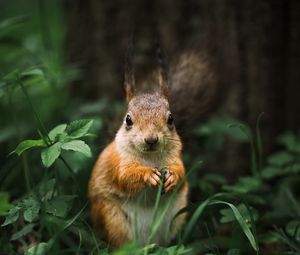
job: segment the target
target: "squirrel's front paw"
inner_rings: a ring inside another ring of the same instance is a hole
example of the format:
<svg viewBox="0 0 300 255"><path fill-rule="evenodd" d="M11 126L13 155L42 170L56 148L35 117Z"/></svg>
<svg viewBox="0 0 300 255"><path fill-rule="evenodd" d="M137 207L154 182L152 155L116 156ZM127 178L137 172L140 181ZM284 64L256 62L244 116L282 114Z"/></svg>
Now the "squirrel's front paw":
<svg viewBox="0 0 300 255"><path fill-rule="evenodd" d="M164 191L164 193L166 193L172 190L179 182L179 178L173 171L169 169L165 169L166 172L165 173Z"/></svg>
<svg viewBox="0 0 300 255"><path fill-rule="evenodd" d="M161 174L159 170L157 169L159 168L154 168L152 169L148 172L145 174L144 179L145 183L146 183L151 186L156 187L154 186L159 186L160 182Z"/></svg>

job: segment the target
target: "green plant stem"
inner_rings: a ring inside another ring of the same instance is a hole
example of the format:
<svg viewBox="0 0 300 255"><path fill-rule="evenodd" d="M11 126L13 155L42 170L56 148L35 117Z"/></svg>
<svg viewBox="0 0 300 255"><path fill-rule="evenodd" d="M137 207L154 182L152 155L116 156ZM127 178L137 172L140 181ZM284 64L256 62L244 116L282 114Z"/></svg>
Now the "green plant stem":
<svg viewBox="0 0 300 255"><path fill-rule="evenodd" d="M165 139L163 140L162 157L162 169L160 183L156 196L153 212L152 221L152 226L153 226L155 221L156 221L158 210L159 205L161 198L162 193L164 184L164 179L166 172L166 163L167 151L167 147L166 149L167 143ZM149 233L148 239L146 245L147 246L148 246L150 242L153 235L153 232L155 233L156 230L153 231L153 227L152 229L151 227L151 233ZM148 249L147 247L144 251L144 255L147 255L148 253Z"/></svg>
<svg viewBox="0 0 300 255"><path fill-rule="evenodd" d="M22 82L21 82L19 77L17 77L17 82L21 88L26 98L27 99L31 109L33 112L38 125L41 129L43 133L43 137L47 137L48 141L45 140L45 142L48 146L49 145L50 139L48 136L48 134L47 130L43 124L39 116L34 107L31 99L29 95Z"/></svg>
<svg viewBox="0 0 300 255"><path fill-rule="evenodd" d="M17 82L21 88L29 103L30 107L33 112L38 125L41 128L42 132L42 138L49 147L51 145L51 141L48 135L47 129L45 127L35 108L29 95L22 82L20 80L18 76L17 78ZM61 155L60 158L68 170L70 171L72 179L75 180L76 180L74 173L71 167L67 162ZM46 140L45 138L46 136Z"/></svg>
<svg viewBox="0 0 300 255"><path fill-rule="evenodd" d="M163 190L164 180L166 172L166 159L167 153L166 149L167 143L166 145L166 140L163 141L162 159L162 169L160 183L159 188L157 192L154 208L153 218L152 219L152 223L154 222L156 218L159 205L161 197L162 192Z"/></svg>
<svg viewBox="0 0 300 255"><path fill-rule="evenodd" d="M254 138L252 133L249 127L245 126L247 125L240 124L240 130L246 135L248 139L250 144L251 154L251 171L253 176L258 177L260 176L258 171L257 168L257 153Z"/></svg>
<svg viewBox="0 0 300 255"><path fill-rule="evenodd" d="M263 112L258 116L256 126L256 142L258 158L258 171L259 177L263 166L263 145L261 133L260 124L261 119L264 114L264 112Z"/></svg>
<svg viewBox="0 0 300 255"><path fill-rule="evenodd" d="M9 94L9 103L13 119L14 124L18 137L19 143L21 140L21 132L15 110L12 99L12 93L13 93L10 89ZM31 191L31 187L29 175L29 170L28 163L27 159L26 154L22 154L22 159L24 175L26 188L29 192Z"/></svg>
<svg viewBox="0 0 300 255"><path fill-rule="evenodd" d="M60 155L59 157L63 163L69 171L73 180L76 181L75 175L73 169L71 167L63 157L63 156Z"/></svg>
<svg viewBox="0 0 300 255"><path fill-rule="evenodd" d="M245 205L249 213L250 217L251 229L253 233L254 238L257 245L258 245L259 241L258 243L257 232L256 225L252 212L251 214L250 206L249 208L248 204L245 203ZM256 252L257 255L259 255L260 251L261 250L257 249Z"/></svg>
<svg viewBox="0 0 300 255"><path fill-rule="evenodd" d="M257 170L257 159L255 145L252 137L250 135L249 140L250 138L251 154L251 168L253 176L258 177L259 177L259 174Z"/></svg>

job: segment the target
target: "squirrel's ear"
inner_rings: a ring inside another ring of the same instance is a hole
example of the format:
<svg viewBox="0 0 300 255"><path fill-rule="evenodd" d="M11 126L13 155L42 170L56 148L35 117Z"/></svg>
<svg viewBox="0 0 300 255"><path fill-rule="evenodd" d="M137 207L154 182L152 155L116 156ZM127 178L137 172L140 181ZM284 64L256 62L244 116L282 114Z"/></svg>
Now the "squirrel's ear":
<svg viewBox="0 0 300 255"><path fill-rule="evenodd" d="M159 78L159 84L160 94L167 99L168 99L168 79L166 74L161 70L159 70L159 75L158 80Z"/></svg>
<svg viewBox="0 0 300 255"><path fill-rule="evenodd" d="M158 42L157 45L157 52L158 70L158 77L160 93L163 96L167 99L168 99L168 73L166 64L165 57L164 53Z"/></svg>
<svg viewBox="0 0 300 255"><path fill-rule="evenodd" d="M134 97L135 93L135 83L134 70L132 61L133 57L133 35L132 35L129 41L127 51L125 57L125 65L124 80L124 84L126 95L127 100L128 102Z"/></svg>
<svg viewBox="0 0 300 255"><path fill-rule="evenodd" d="M124 83L126 94L126 98L128 103L134 96L135 94L135 81L133 72L127 73L125 72Z"/></svg>

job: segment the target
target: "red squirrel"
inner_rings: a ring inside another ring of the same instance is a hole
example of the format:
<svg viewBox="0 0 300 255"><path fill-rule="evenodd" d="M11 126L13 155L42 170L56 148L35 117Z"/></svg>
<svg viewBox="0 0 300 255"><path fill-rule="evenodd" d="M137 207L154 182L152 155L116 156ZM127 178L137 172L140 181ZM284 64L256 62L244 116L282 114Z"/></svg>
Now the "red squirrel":
<svg viewBox="0 0 300 255"><path fill-rule="evenodd" d="M175 191L170 207L164 215L161 223L151 241L159 245L167 244L180 230L186 219L186 213L175 216L180 210L188 205L188 184L185 178L185 170L182 158L182 145L181 140L176 130L172 113L169 103L168 81L162 71L156 73L158 85L155 93L136 93L133 73L125 75L125 84L128 106L128 110L124 117L124 121L117 133L114 140L102 151L93 168L89 183L89 197L91 204L92 221L100 236L113 247L118 247L129 241L134 241L143 245L147 244L151 230L156 196L161 180L163 184L164 193L161 197L157 212L161 213ZM197 81L207 79L206 84L210 84L211 76L202 74L206 67L205 63L195 54L191 53L181 57L182 61L176 62L176 66L171 67L171 76L176 78L175 85L180 84L179 77L184 84L188 84L185 89L189 89L189 85L193 87ZM162 157L165 149L165 159ZM142 199L140 194L145 194ZM187 101L194 98L186 98Z"/></svg>

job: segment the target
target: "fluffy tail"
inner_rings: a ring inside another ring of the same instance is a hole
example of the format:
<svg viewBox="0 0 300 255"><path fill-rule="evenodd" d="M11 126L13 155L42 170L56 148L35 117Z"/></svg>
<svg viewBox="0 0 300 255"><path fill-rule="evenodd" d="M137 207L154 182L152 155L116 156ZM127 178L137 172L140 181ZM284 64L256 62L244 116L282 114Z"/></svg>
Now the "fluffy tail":
<svg viewBox="0 0 300 255"><path fill-rule="evenodd" d="M191 50L181 54L169 64L169 80L170 78L169 95L170 103L173 114L176 119L176 126L179 132L183 130L187 130L186 128L197 121L198 122L205 119L209 113L213 110L217 104L219 91L218 86L218 82L215 67L210 58L203 53Z"/></svg>

